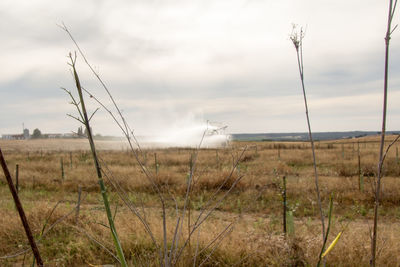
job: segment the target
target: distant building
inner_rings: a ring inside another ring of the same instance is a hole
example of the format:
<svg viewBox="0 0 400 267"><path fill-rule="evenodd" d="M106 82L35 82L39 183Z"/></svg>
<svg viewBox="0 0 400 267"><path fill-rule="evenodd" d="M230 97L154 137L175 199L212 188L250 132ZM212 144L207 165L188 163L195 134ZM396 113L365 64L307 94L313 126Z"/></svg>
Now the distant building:
<svg viewBox="0 0 400 267"><path fill-rule="evenodd" d="M24 140L25 138L23 134L3 134L2 137L2 139L9 140Z"/></svg>
<svg viewBox="0 0 400 267"><path fill-rule="evenodd" d="M1 135L1 139L6 140L26 140L31 139L32 135L30 135L29 129L24 129L22 134L3 134ZM59 139L60 138L80 138L80 136L76 133L43 133L39 138Z"/></svg>
<svg viewBox="0 0 400 267"><path fill-rule="evenodd" d="M23 128L23 133L21 134L2 134L2 139L7 140L23 140L30 139L29 129Z"/></svg>
<svg viewBox="0 0 400 267"><path fill-rule="evenodd" d="M21 134L2 134L2 139L5 140L23 140L30 139L29 129L28 131L28 129L23 128L23 133Z"/></svg>
<svg viewBox="0 0 400 267"><path fill-rule="evenodd" d="M63 138L77 138L80 136L76 133L65 133L64 135L63 133Z"/></svg>
<svg viewBox="0 0 400 267"><path fill-rule="evenodd" d="M58 138L62 138L63 136L63 134L59 133L51 133L49 134L42 134L47 138L54 139Z"/></svg>
<svg viewBox="0 0 400 267"><path fill-rule="evenodd" d="M25 139L30 139L30 136L29 129L26 129L26 127L23 131L24 140Z"/></svg>

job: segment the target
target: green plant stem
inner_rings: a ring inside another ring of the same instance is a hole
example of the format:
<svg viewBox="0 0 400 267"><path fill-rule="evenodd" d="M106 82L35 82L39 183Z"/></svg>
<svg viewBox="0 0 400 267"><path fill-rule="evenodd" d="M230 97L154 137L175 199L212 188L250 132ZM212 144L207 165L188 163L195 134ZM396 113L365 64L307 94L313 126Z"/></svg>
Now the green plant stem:
<svg viewBox="0 0 400 267"><path fill-rule="evenodd" d="M317 264L318 267L320 266L323 252L324 252L325 248L328 238L330 230L331 224L332 215L333 205L333 197L331 196L330 200L329 209L328 220L328 224L325 237L324 240L319 256L319 260Z"/></svg>
<svg viewBox="0 0 400 267"><path fill-rule="evenodd" d="M98 182L100 187L101 193L103 200L108 220L112 236L117 252L118 257L122 266L128 266L120 243L114 223L107 194L106 188L102 176L102 174L94 142L85 105L79 78L75 66L75 59L74 61L71 55L70 56L72 64L73 72L80 101L84 123L87 131L87 135L92 153L93 158L98 178Z"/></svg>

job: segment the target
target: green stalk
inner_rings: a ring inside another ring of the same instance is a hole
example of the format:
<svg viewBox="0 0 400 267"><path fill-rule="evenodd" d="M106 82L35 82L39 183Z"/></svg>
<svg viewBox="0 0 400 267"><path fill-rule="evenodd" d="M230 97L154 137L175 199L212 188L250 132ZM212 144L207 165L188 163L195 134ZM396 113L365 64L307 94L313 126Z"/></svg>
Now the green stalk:
<svg viewBox="0 0 400 267"><path fill-rule="evenodd" d="M325 251L325 247L327 242L330 230L331 224L332 215L333 205L333 196L331 196L330 199L329 209L328 220L328 224L325 237L324 240L319 256L319 260L317 264L318 267L320 266L321 261L323 252Z"/></svg>
<svg viewBox="0 0 400 267"><path fill-rule="evenodd" d="M117 253L119 259L122 266L128 266L122 249L120 241L118 237L110 207L106 189L103 178L102 179L102 174L92 134L87 113L82 92L82 90L77 72L75 66L76 59L74 60L70 54L72 64L73 72L80 101L82 111L83 121L85 125L91 150L98 178L98 182L100 187L101 193L103 200L108 220L112 236Z"/></svg>

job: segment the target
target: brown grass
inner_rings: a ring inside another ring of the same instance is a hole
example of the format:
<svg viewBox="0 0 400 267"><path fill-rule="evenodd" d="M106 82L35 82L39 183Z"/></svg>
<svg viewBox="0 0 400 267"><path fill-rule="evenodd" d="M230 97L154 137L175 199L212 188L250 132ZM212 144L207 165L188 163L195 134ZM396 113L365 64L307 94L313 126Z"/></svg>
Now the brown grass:
<svg viewBox="0 0 400 267"><path fill-rule="evenodd" d="M308 144L284 142L238 142L228 149L205 149L200 151L191 202L193 218L224 180L229 177L233 165L244 145L249 145L249 149L219 195L225 194L236 177L245 176L202 228L200 238L200 248L206 246L229 222L237 220L233 231L213 254L205 266L257 266L261 265L290 266L312 265L316 263L320 247L320 237L314 188L311 156ZM70 164L70 150L59 150L59 147L73 147L82 141L57 140L57 147L54 140L27 141L0 141L11 172L13 172L16 164L20 164L20 194L34 232L37 236L48 214L58 200L64 201L49 220L54 222L73 208L77 198L77 187L81 186L86 197L82 205L79 227L112 249L108 229L99 224L106 221L97 192L98 187L91 157L85 150L72 150L72 168ZM376 139L369 137L356 140L345 140L316 143L322 201L326 211L330 193L334 193L334 218L331 240L341 229L346 229L337 246L327 257L328 265L341 266L367 265L370 257L369 230L373 214L372 184L377 163L377 146ZM75 228L74 215L54 227L39 246L47 265L77 265L114 263L114 259ZM378 265L395 266L400 260L399 236L400 202L399 166L394 149L388 153L383 181L382 200ZM160 211L157 197L135 161L125 150L107 150L101 150L99 154L122 187L130 193L131 200L138 204L142 200L155 236L161 239L162 233ZM166 194L170 192L174 195L179 206L183 205L183 195L189 170L190 149L146 150L145 160L148 169L154 172L154 153L157 153L159 172L155 179ZM122 204L110 186L112 206L118 205L117 225L126 255L131 264L157 265L155 250L139 222ZM12 253L27 246L24 235L7 188L4 182L4 176L0 175L0 225L0 256ZM281 178L284 174L287 178L288 207L295 212L295 237L283 238L281 221ZM364 176L364 193L358 190L357 142L361 142L361 165ZM167 199L169 236L173 233L175 211L173 199ZM23 256L9 259L0 259L0 266L10 266L23 261ZM64 160L65 180L61 180L60 157ZM180 266L189 265L190 258L186 255ZM206 250L197 260L203 260L210 250ZM31 256L26 256L25 263L31 263ZM119 147L111 142L110 147Z"/></svg>

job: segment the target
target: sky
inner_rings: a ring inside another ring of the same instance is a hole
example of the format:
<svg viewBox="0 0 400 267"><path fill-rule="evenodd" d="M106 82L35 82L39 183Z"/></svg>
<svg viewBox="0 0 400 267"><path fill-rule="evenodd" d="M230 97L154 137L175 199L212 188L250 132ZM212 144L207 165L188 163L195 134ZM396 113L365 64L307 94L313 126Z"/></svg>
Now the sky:
<svg viewBox="0 0 400 267"><path fill-rule="evenodd" d="M0 77L0 134L21 133L23 124L32 131L37 127L44 133L68 133L77 129L80 123L66 115L77 113L67 94L59 88L65 87L77 96L67 54L77 50L69 37L58 25L65 23L91 63L107 85L131 127L139 135L150 135L163 132L172 127L181 127L209 121L228 126L228 133L293 132L306 132L307 128L303 98L297 65L296 52L289 38L293 22L306 30L303 44L304 72L312 131L344 131L361 130L380 131L381 125L384 54L384 38L386 29L388 1L356 0L281 0L120 0L52 1L48 0L22 1L1 0L0 5L1 60ZM400 34L397 29L391 38L388 115L387 130L400 130ZM78 54L77 67L82 84L111 109L110 102L101 86ZM122 135L106 111L101 108L94 116L91 122L95 133L106 135ZM93 100L86 98L90 111L99 107ZM397 12L393 24L400 22Z"/></svg>

